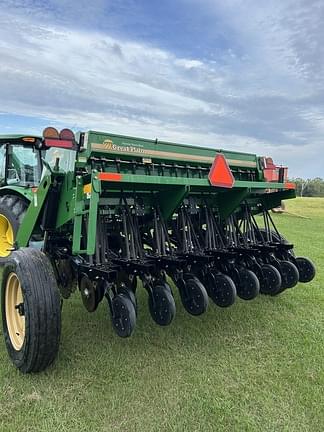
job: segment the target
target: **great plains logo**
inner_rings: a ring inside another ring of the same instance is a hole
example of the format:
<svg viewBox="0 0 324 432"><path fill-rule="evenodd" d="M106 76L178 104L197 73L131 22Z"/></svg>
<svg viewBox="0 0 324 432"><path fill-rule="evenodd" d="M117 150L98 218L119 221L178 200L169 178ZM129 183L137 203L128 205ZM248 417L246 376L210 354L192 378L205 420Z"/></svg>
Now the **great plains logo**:
<svg viewBox="0 0 324 432"><path fill-rule="evenodd" d="M134 145L127 145L123 146L117 145L112 142L113 141L108 139L103 142L103 146L105 150L124 153L131 153L144 154L148 154L151 152L143 148L132 146Z"/></svg>
<svg viewBox="0 0 324 432"><path fill-rule="evenodd" d="M103 144L103 145L106 149L111 150L113 145L113 144L112 140L108 140L108 139L104 141Z"/></svg>

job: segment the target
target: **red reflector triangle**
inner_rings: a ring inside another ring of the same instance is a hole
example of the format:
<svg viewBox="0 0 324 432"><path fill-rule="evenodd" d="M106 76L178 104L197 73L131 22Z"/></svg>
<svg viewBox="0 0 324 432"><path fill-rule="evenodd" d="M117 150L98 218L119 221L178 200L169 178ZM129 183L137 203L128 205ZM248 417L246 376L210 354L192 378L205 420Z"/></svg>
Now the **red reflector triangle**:
<svg viewBox="0 0 324 432"><path fill-rule="evenodd" d="M212 186L226 188L232 188L234 184L235 180L233 175L225 158L222 154L217 154L214 161L209 173L208 178Z"/></svg>

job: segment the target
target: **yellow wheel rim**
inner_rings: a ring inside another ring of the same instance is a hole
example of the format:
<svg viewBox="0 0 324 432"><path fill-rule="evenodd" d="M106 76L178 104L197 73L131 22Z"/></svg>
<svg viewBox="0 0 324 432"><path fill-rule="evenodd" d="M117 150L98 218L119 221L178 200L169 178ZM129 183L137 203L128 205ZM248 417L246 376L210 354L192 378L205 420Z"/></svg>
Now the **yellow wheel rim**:
<svg viewBox="0 0 324 432"><path fill-rule="evenodd" d="M12 226L9 221L4 215L0 214L0 257L7 257L10 253L13 248L14 240L14 234Z"/></svg>
<svg viewBox="0 0 324 432"><path fill-rule="evenodd" d="M25 336L25 323L24 308L23 295L21 285L19 279L15 273L10 273L7 280L5 294L5 306L6 320L9 336L12 344L15 350L18 351L22 348L24 342Z"/></svg>

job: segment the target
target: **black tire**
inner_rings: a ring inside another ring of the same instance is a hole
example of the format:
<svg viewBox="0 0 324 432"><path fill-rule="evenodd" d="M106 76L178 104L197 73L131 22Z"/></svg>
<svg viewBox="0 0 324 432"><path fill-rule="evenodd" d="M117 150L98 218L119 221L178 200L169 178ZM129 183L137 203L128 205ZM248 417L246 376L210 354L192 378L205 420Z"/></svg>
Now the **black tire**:
<svg viewBox="0 0 324 432"><path fill-rule="evenodd" d="M287 289L295 287L299 281L299 273L297 268L293 263L289 261L283 260L284 261L280 261L280 270L282 281L282 287L283 289Z"/></svg>
<svg viewBox="0 0 324 432"><path fill-rule="evenodd" d="M186 311L190 314L194 316L198 316L206 312L208 305L208 295L206 290L203 284L194 276L190 274L186 274L184 279L177 281L177 285L179 290L181 301Z"/></svg>
<svg viewBox="0 0 324 432"><path fill-rule="evenodd" d="M129 298L131 301L135 309L136 315L137 317L138 311L138 305L136 296L133 290L129 289L125 287L122 287L117 289L118 294L122 294Z"/></svg>
<svg viewBox="0 0 324 432"><path fill-rule="evenodd" d="M260 293L268 295L275 295L281 291L282 281L280 273L273 265L269 264L263 264L261 268L262 277L260 279Z"/></svg>
<svg viewBox="0 0 324 432"><path fill-rule="evenodd" d="M234 304L237 296L236 287L232 279L228 276L221 273L214 272L210 272L205 279L206 283L207 292L209 296L216 305L220 307L225 308L230 306Z"/></svg>
<svg viewBox="0 0 324 432"><path fill-rule="evenodd" d="M11 226L13 231L13 240L15 240L16 236L25 214L28 204L26 200L21 197L14 195L5 195L0 197L0 217L3 216L7 219ZM7 256L0 252L0 264L4 263L11 252L8 250ZM14 245L10 246L13 248Z"/></svg>
<svg viewBox="0 0 324 432"><path fill-rule="evenodd" d="M15 366L23 373L40 372L47 368L56 358L59 348L61 329L61 317L60 296L52 266L45 254L37 250L28 248L21 248L10 255L7 259L3 269L3 277L1 287L1 304L4 339L10 357ZM12 274L15 274L20 283L23 298L22 309L25 324L25 333L22 344L19 348L15 347L14 339L10 330L10 318L8 325L6 302L10 310L7 289L11 286L7 283Z"/></svg>
<svg viewBox="0 0 324 432"><path fill-rule="evenodd" d="M112 323L114 329L118 336L125 338L129 337L133 332L135 328L136 324L136 314L134 306L129 297L121 293L116 295L111 301Z"/></svg>
<svg viewBox="0 0 324 432"><path fill-rule="evenodd" d="M251 300L255 298L259 294L260 290L260 284L258 279L254 272L250 270L242 267L239 271L239 280L237 284L236 283L237 294L241 299L246 300Z"/></svg>
<svg viewBox="0 0 324 432"><path fill-rule="evenodd" d="M150 313L152 318L158 325L162 326L166 326L170 324L174 318L176 313L176 308L174 299L171 292L170 288L163 285L156 285L153 289L149 294L148 299L148 305Z"/></svg>
<svg viewBox="0 0 324 432"><path fill-rule="evenodd" d="M296 260L297 267L299 272L299 282L303 283L307 283L313 280L316 274L316 270L315 266L311 260L305 257L297 257Z"/></svg>

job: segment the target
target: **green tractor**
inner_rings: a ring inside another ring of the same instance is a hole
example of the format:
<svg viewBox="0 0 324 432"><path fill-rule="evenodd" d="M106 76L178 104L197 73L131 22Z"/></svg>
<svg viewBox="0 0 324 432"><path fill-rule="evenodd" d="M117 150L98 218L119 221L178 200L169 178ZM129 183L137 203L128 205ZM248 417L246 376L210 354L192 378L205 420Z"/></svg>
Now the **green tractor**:
<svg viewBox="0 0 324 432"><path fill-rule="evenodd" d="M294 185L287 182L287 170L262 157L250 154L177 144L91 131L75 135L69 128L59 131L50 127L45 129L42 136L18 135L0 136L0 263L2 268L1 303L4 339L10 358L17 368L24 373L43 371L54 361L59 350L62 302L78 289L87 312L94 312L102 300L106 299L113 328L120 337L129 337L135 328L138 311L136 291L144 288L147 293L149 311L153 320L161 326L168 326L174 318L176 309L173 291L178 290L181 303L189 314L198 316L207 310L209 299L220 307L230 307L237 298L252 300L260 293L274 296L302 282L309 282L315 277L315 267L309 259L295 256L292 246L277 229L269 211L285 200L295 197Z"/></svg>

